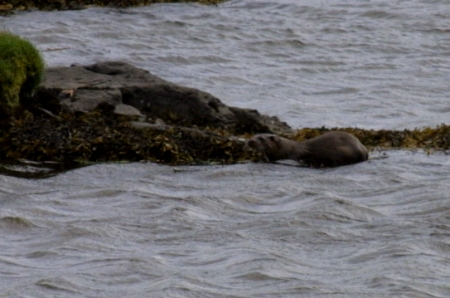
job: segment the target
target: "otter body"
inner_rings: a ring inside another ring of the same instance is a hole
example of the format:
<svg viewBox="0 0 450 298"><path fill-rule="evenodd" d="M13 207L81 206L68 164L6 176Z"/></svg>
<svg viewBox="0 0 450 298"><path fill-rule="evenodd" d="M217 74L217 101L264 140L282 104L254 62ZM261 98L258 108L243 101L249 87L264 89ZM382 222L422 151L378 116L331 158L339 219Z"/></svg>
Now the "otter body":
<svg viewBox="0 0 450 298"><path fill-rule="evenodd" d="M273 162L278 160L289 159L297 161L313 167L332 167L352 164L368 160L368 152L365 146L354 136L346 132L338 131L332 131L311 139L301 142L288 139L272 134L262 134L256 135L248 141L248 145L254 149L263 152L269 161Z"/></svg>

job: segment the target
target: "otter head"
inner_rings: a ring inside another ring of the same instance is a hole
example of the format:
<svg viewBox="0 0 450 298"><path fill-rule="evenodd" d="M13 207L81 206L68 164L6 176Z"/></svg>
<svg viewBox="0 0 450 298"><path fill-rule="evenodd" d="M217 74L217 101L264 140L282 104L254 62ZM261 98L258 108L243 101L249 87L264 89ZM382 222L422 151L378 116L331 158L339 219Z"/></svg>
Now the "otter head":
<svg viewBox="0 0 450 298"><path fill-rule="evenodd" d="M248 142L248 145L255 150L259 151L264 153L269 161L275 161L280 159L280 140L278 136L269 134L261 134L253 136Z"/></svg>

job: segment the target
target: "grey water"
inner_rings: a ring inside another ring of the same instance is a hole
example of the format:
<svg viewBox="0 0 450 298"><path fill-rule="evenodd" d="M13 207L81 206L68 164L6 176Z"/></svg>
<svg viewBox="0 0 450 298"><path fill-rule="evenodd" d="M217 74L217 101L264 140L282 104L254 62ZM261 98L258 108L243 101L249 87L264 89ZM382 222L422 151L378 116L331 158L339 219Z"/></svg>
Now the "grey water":
<svg viewBox="0 0 450 298"><path fill-rule="evenodd" d="M310 169L281 164L242 164L229 166L175 167L149 163L105 164L81 168L44 179L32 179L0 175L0 297L450 297L450 163L448 152L392 151L364 163L332 169ZM143 68L167 80L209 92L229 105L257 109L262 113L276 116L294 127L356 127L370 129L407 129L430 127L450 122L450 3L446 1L362 1L232 0L216 6L189 4L161 4L127 9L93 8L79 11L49 12L23 12L0 18L0 27L30 39L43 53L47 66L86 64L108 60L122 60Z"/></svg>

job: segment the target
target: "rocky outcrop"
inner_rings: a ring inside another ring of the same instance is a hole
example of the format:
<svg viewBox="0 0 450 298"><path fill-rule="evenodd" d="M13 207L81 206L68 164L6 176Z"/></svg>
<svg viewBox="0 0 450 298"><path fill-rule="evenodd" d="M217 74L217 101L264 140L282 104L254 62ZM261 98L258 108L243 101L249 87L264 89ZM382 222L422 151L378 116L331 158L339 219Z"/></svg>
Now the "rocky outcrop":
<svg viewBox="0 0 450 298"><path fill-rule="evenodd" d="M226 130L233 134L254 133L291 133L290 127L276 118L262 115L256 110L229 107L210 94L199 90L178 85L164 80L144 70L122 62L104 62L88 66L78 66L51 68L46 70L43 82L37 90L35 96L30 100L23 100L23 104L27 107L39 107L56 114L63 110L69 113L85 113L93 111L100 105L109 105L113 109L119 109L123 114L125 109L132 110L135 115L142 114L142 119L153 123L157 118L167 124L187 127L210 128Z"/></svg>
<svg viewBox="0 0 450 298"><path fill-rule="evenodd" d="M247 137L255 133L274 133L288 135L293 133L290 127L276 118L263 115L254 110L229 107L211 94L172 83L153 75L147 71L122 62L104 62L88 66L75 65L68 67L48 68L44 74L44 79L32 97L21 98L21 109L17 110L12 120L0 129L0 160L7 161L27 160L42 162L56 162L69 168L83 164L94 162L117 161L139 161L143 160L173 164L210 164L215 163L226 164L261 159L262 155L245 145Z"/></svg>
<svg viewBox="0 0 450 298"><path fill-rule="evenodd" d="M254 110L229 107L210 94L191 88L180 86L157 77L146 71L122 62L106 62L87 66L80 65L46 69L43 83L39 86L34 96L20 99L20 106L13 115L0 119L0 173L20 175L4 169L3 165L20 161L30 161L52 166L52 172L45 171L45 175L94 162L147 161L176 165L185 164L229 164L250 161L264 161L268 157L247 145L248 138L255 133L273 133L301 141L315 137L331 130L343 130L355 135L362 143L370 148L380 146L384 148L422 148L426 150L448 150L450 146L450 126L444 124L434 129L393 131L387 130L376 131L353 128L305 128L294 131L287 125L276 118L263 115Z"/></svg>

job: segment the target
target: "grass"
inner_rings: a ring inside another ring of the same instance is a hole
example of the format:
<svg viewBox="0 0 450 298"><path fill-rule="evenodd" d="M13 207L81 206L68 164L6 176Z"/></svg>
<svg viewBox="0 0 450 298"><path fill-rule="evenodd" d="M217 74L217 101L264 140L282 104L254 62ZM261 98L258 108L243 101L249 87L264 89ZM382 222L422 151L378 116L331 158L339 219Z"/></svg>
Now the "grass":
<svg viewBox="0 0 450 298"><path fill-rule="evenodd" d="M31 42L9 32L5 31L0 31L0 109L4 111L11 111L20 106L20 98L31 96L34 90L40 83L43 76L44 62L40 53Z"/></svg>

